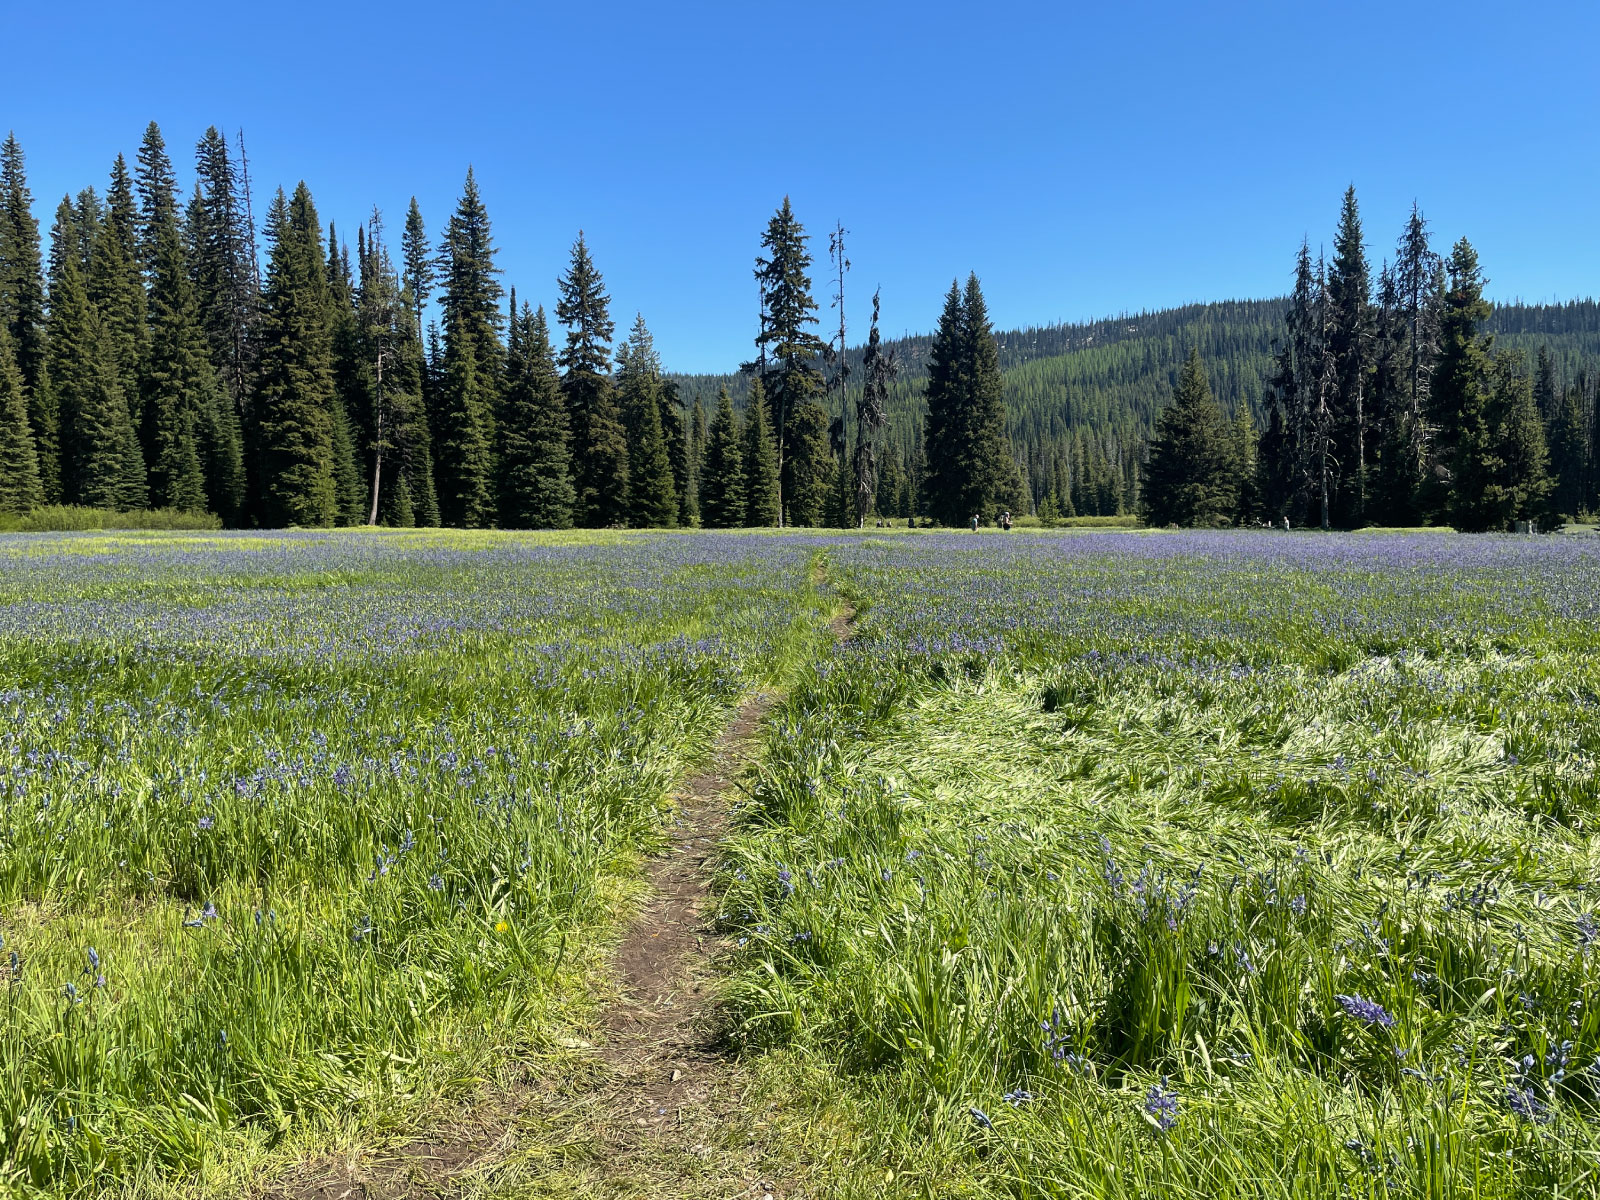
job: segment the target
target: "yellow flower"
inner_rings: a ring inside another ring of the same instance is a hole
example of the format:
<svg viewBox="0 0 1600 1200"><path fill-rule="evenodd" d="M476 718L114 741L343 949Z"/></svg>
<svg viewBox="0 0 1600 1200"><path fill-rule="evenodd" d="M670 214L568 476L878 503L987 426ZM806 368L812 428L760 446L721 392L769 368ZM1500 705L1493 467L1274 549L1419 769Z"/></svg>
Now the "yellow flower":
<svg viewBox="0 0 1600 1200"><path fill-rule="evenodd" d="M508 923L502 919L495 924L495 931L499 933L505 933L509 928Z"/></svg>

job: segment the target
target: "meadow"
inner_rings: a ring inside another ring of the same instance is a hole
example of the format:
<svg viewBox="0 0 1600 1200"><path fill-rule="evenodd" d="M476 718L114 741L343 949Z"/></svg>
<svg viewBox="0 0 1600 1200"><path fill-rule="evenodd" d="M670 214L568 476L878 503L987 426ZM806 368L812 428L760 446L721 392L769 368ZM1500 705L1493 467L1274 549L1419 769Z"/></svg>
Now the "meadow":
<svg viewBox="0 0 1600 1200"><path fill-rule="evenodd" d="M1600 1164L1600 539L1394 534L1155 533L538 535L335 532L0 535L0 1186L56 1195L239 1192L262 1169L344 1136L380 1137L514 1062L535 1063L591 1020L644 855L660 843L675 781L701 757L742 696L779 689L715 873L727 1051L760 1077L774 1158L807 1196L1594 1196ZM826 623L848 601L855 635L838 645ZM548 1195L526 1174L505 1195Z"/></svg>

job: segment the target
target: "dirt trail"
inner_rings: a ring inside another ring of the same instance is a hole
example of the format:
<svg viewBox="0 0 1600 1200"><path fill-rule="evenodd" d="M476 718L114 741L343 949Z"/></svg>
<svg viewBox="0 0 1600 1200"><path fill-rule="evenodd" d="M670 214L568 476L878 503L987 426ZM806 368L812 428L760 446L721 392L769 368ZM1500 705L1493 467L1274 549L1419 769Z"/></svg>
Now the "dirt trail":
<svg viewBox="0 0 1600 1200"><path fill-rule="evenodd" d="M714 900L710 888L718 844L726 833L739 775L754 761L761 725L778 699L771 691L746 697L718 739L706 768L685 779L677 791L678 812L665 849L646 864L647 898L625 932L615 959L620 998L603 1016L594 1072L561 1088L537 1087L480 1107L467 1125L414 1142L379 1161L319 1164L267 1193L268 1200L420 1200L425 1197L494 1196L506 1184L518 1196L703 1197L798 1200L803 1194L766 1173L754 1132L763 1114L750 1110L750 1074L726 1051L715 1001L715 957L725 944L712 927ZM830 630L841 643L850 638L854 613L848 608L831 619ZM565 1152L551 1156L535 1146L553 1136Z"/></svg>

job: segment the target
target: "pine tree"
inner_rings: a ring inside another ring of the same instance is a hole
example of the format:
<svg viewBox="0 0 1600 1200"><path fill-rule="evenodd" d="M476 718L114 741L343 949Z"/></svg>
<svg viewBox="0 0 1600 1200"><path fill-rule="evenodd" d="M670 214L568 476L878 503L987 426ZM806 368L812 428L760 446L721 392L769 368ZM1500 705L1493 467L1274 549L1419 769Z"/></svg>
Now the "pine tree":
<svg viewBox="0 0 1600 1200"><path fill-rule="evenodd" d="M15 361L9 330L4 322L0 322L0 512L23 513L42 504L43 494L22 377Z"/></svg>
<svg viewBox="0 0 1600 1200"><path fill-rule="evenodd" d="M1014 502L1020 481L1007 447L998 351L976 274L972 274L964 291L956 281L951 284L930 353L925 441L928 465L924 487L930 514L943 524L962 525L974 514L986 515Z"/></svg>
<svg viewBox="0 0 1600 1200"><path fill-rule="evenodd" d="M27 185L24 155L13 134L0 145L0 318L11 340L15 362L22 379L45 503L60 501L61 483L57 409L46 365L45 292L38 222L32 212L32 197Z"/></svg>
<svg viewBox="0 0 1600 1200"><path fill-rule="evenodd" d="M1561 399L1561 390L1556 375L1556 367L1547 344L1542 344L1537 354L1533 392L1540 419L1548 425L1553 419Z"/></svg>
<svg viewBox="0 0 1600 1200"><path fill-rule="evenodd" d="M141 386L143 406L143 439L148 460L151 501L155 506L202 512L209 509L201 437L216 428L206 411L217 403L217 383L200 319L178 219L173 172L156 125L152 121L140 150L141 244L149 287L148 315L149 338Z"/></svg>
<svg viewBox="0 0 1600 1200"><path fill-rule="evenodd" d="M105 216L91 251L87 284L90 299L102 318L122 390L130 407L130 418L136 425L140 417L140 388L149 339L147 299L138 253L138 210L125 158L119 154L112 169Z"/></svg>
<svg viewBox="0 0 1600 1200"><path fill-rule="evenodd" d="M320 227L310 194L303 181L288 201L279 189L268 217L269 262L261 324L262 344L254 412L255 425L257 512L262 525L332 525L338 514L333 474L333 387L325 270L321 252Z"/></svg>
<svg viewBox="0 0 1600 1200"><path fill-rule="evenodd" d="M567 415L560 389L560 380L543 307L531 315L525 304L508 357L505 406L502 423L500 519L503 527L568 529L572 524L575 493L571 478L570 443Z"/></svg>
<svg viewBox="0 0 1600 1200"><path fill-rule="evenodd" d="M677 525L688 529L698 523L698 510L694 487L694 467L689 424L685 419L677 383L663 377L660 388L660 421L665 442L678 506Z"/></svg>
<svg viewBox="0 0 1600 1200"><path fill-rule="evenodd" d="M879 328L881 289L874 292L868 342L862 359L863 385L856 405L856 440L851 473L853 477L853 524L863 528L879 491L877 438L886 422L889 386L897 371L892 355L883 349Z"/></svg>
<svg viewBox="0 0 1600 1200"><path fill-rule="evenodd" d="M1524 372L1524 360L1519 352L1496 354L1493 370L1492 418L1494 423L1495 451L1502 465L1491 492L1499 508L1494 524L1503 529L1515 522L1548 520L1551 516L1550 495L1552 489L1547 445L1532 382Z"/></svg>
<svg viewBox="0 0 1600 1200"><path fill-rule="evenodd" d="M1582 388L1577 384L1567 389L1555 413L1549 438L1550 463L1554 481L1551 499L1553 512L1569 518L1575 517L1584 509L1588 450Z"/></svg>
<svg viewBox="0 0 1600 1200"><path fill-rule="evenodd" d="M1230 431L1222 419L1197 349L1192 349L1182 369L1172 402L1161 411L1151 443L1144 478L1142 519L1149 525L1211 526L1227 520L1238 490L1232 474L1233 456Z"/></svg>
<svg viewBox="0 0 1600 1200"><path fill-rule="evenodd" d="M1236 495L1233 517L1236 524L1242 525L1255 520L1259 515L1257 452L1259 438L1248 404L1240 403L1231 431L1233 460L1230 469Z"/></svg>
<svg viewBox="0 0 1600 1200"><path fill-rule="evenodd" d="M629 444L628 520L631 525L644 528L677 526L678 502L668 449L661 422L662 393L659 356L641 314L637 314L628 339L618 348L618 393Z"/></svg>
<svg viewBox="0 0 1600 1200"><path fill-rule="evenodd" d="M1397 320L1402 331L1403 347L1400 359L1401 390L1391 411L1391 420L1382 451L1383 475L1380 486L1383 497L1383 519L1392 524L1411 525L1423 518L1436 432L1431 422L1433 379L1439 357L1440 285L1441 259L1431 248L1426 222L1415 204L1398 246L1394 274Z"/></svg>
<svg viewBox="0 0 1600 1200"><path fill-rule="evenodd" d="M1368 451L1369 418L1366 406L1370 388L1375 320L1371 300L1371 283L1354 186L1346 190L1335 240L1335 257L1327 279L1328 351L1331 362L1330 452L1338 473L1333 504L1335 522L1346 526L1359 524L1366 518L1369 458Z"/></svg>
<svg viewBox="0 0 1600 1200"><path fill-rule="evenodd" d="M814 524L820 516L828 482L827 416L817 400L824 390L820 366L825 344L809 327L817 325L817 305L812 295L807 237L786 196L764 233L761 244L767 255L757 257L755 272L762 296L756 362L748 365L758 374L767 395L773 427L777 432L776 460L780 483L780 511L783 523Z"/></svg>
<svg viewBox="0 0 1600 1200"><path fill-rule="evenodd" d="M567 337L559 361L563 373L562 387L574 433L579 524L596 527L624 524L627 517L629 455L627 438L610 378L610 344L614 331L602 277L593 264L581 229L572 248L569 269L558 281L560 296L556 311L558 320L567 327Z"/></svg>
<svg viewBox="0 0 1600 1200"><path fill-rule="evenodd" d="M747 509L742 438L726 385L719 390L718 404L709 426L701 482L700 502L701 520L706 528L731 528L746 524Z"/></svg>
<svg viewBox="0 0 1600 1200"><path fill-rule="evenodd" d="M780 479L774 442L767 419L768 405L761 380L756 378L751 380L741 450L745 504L744 525L759 528L774 527L781 525L781 502Z"/></svg>
<svg viewBox="0 0 1600 1200"><path fill-rule="evenodd" d="M217 376L225 388L235 419L243 412L251 391L259 304L255 286L255 266L250 260L255 239L242 200L243 181L225 137L213 126L208 128L196 147L199 202L192 241L194 283L200 315Z"/></svg>
<svg viewBox="0 0 1600 1200"><path fill-rule="evenodd" d="M1432 391L1431 423L1436 432L1434 450L1438 470L1431 477L1429 512L1448 516L1460 529L1481 530L1497 526L1499 506L1492 491L1500 466L1491 397L1492 337L1478 333L1491 310L1482 293L1484 284L1475 250L1464 237L1454 245L1448 264L1448 284L1441 323L1439 363Z"/></svg>
<svg viewBox="0 0 1600 1200"><path fill-rule="evenodd" d="M704 408L697 393L688 424L688 456L690 476L689 498L692 504L692 514L691 523L698 524L701 519L701 486L704 474L704 465L709 433Z"/></svg>
<svg viewBox="0 0 1600 1200"><path fill-rule="evenodd" d="M435 265L429 250L423 218L414 195L410 202L403 233L402 250L402 269L405 282L409 289L418 324L416 335L420 341L422 335L421 321L430 297L435 276Z"/></svg>

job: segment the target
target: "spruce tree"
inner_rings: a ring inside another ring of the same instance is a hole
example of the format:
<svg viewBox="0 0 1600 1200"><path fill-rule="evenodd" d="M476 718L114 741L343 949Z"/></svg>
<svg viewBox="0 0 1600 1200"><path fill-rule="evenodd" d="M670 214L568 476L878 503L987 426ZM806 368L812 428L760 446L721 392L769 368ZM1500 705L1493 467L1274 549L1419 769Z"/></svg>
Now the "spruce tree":
<svg viewBox="0 0 1600 1200"><path fill-rule="evenodd" d="M130 418L136 425L140 417L140 389L149 337L146 295L138 251L138 209L125 158L119 154L112 169L105 216L91 251L87 283L90 300L102 317L124 396L130 406Z"/></svg>
<svg viewBox="0 0 1600 1200"><path fill-rule="evenodd" d="M446 344L434 439L436 487L442 524L465 528L486 528L493 522L493 508L489 405L491 400L478 389L486 374L478 369L475 341L458 313L447 315Z"/></svg>
<svg viewBox="0 0 1600 1200"><path fill-rule="evenodd" d="M701 518L700 507L700 492L709 433L707 421L701 399L697 392L688 423L688 458L690 481L688 494L692 507L692 523L699 523Z"/></svg>
<svg viewBox="0 0 1600 1200"><path fill-rule="evenodd" d="M1354 187L1347 188L1335 239L1335 256L1327 279L1328 351L1331 361L1331 453L1338 473L1333 504L1335 522L1346 526L1360 524L1366 517L1369 459L1367 402L1370 390L1375 322L1371 300L1371 281Z"/></svg>
<svg viewBox="0 0 1600 1200"><path fill-rule="evenodd" d="M750 365L758 374L766 392L777 443L776 456L780 482L780 510L784 523L815 524L820 517L828 483L829 459L826 415L818 401L824 389L820 365L825 345L811 328L818 323L809 270L812 261L803 225L796 218L787 195L762 236L761 245L767 253L757 258L755 272L762 296L756 362Z"/></svg>
<svg viewBox="0 0 1600 1200"><path fill-rule="evenodd" d="M417 324L416 336L420 340L422 336L421 321L430 297L435 277L435 264L429 249L423 218L416 197L412 196L404 227L402 245L402 270L405 282L409 290Z"/></svg>
<svg viewBox="0 0 1600 1200"><path fill-rule="evenodd" d="M927 475L924 486L930 514L943 524L962 525L975 513L986 517L1003 505L1016 503L1017 478L1007 446L998 351L976 274L971 274L964 292L957 281L949 289L930 353L925 432Z"/></svg>
<svg viewBox="0 0 1600 1200"><path fill-rule="evenodd" d="M1398 245L1394 273L1396 316L1403 340L1399 369L1401 390L1392 408L1382 456L1384 474L1380 484L1383 500L1383 519L1390 524L1414 524L1423 518L1432 463L1435 458L1432 392L1439 354L1440 286L1441 259L1431 248L1427 225L1415 203Z"/></svg>
<svg viewBox="0 0 1600 1200"><path fill-rule="evenodd" d="M1557 408L1550 427L1549 446L1551 471L1553 478L1551 505L1554 513L1573 519L1584 509L1588 452L1582 389L1578 384L1568 388Z"/></svg>
<svg viewBox="0 0 1600 1200"><path fill-rule="evenodd" d="M500 523L503 527L565 529L572 525L575 493L571 477L570 438L567 415L560 388L560 380L543 307L530 314L525 304L508 356L505 403L502 422Z"/></svg>
<svg viewBox="0 0 1600 1200"><path fill-rule="evenodd" d="M719 390L718 404L708 428L700 491L701 522L707 528L731 528L746 524L747 506L742 439L726 385Z"/></svg>
<svg viewBox="0 0 1600 1200"><path fill-rule="evenodd" d="M320 227L310 193L302 181L289 201L279 189L268 216L269 263L263 301L262 344L253 414L255 423L257 514L262 525L331 526L338 514L333 474L333 387L325 269L321 252Z"/></svg>
<svg viewBox="0 0 1600 1200"><path fill-rule="evenodd" d="M1231 434L1216 403L1198 351L1194 348L1183 366L1171 403L1161 410L1149 448L1149 460L1144 473L1142 518L1148 525L1212 526L1226 521L1237 497Z"/></svg>
<svg viewBox="0 0 1600 1200"><path fill-rule="evenodd" d="M666 446L678 506L677 525L688 529L698 523L698 509L694 489L694 473L692 441L689 424L685 417L676 381L663 378L660 385L659 398L660 423Z"/></svg>
<svg viewBox="0 0 1600 1200"><path fill-rule="evenodd" d="M249 260L255 239L242 201L243 175L236 167L226 139L214 126L208 128L195 149L199 203L194 226L192 270L200 314L216 373L225 388L235 418L242 413L250 393L259 306L255 286L255 268Z"/></svg>
<svg viewBox="0 0 1600 1200"><path fill-rule="evenodd" d="M4 322L0 322L0 513L25 513L43 502L43 493L22 376L16 364L9 331Z"/></svg>
<svg viewBox="0 0 1600 1200"><path fill-rule="evenodd" d="M853 487L853 525L863 528L878 493L879 452L877 443L880 433L888 418L887 410L889 387L898 369L892 355L884 350L879 329L881 290L874 293L868 340L863 357L863 385L856 403L856 438L851 471Z"/></svg>
<svg viewBox="0 0 1600 1200"><path fill-rule="evenodd" d="M578 496L578 522L595 528L626 523L629 480L629 446L610 377L611 353L610 344L614 331L602 277L593 264L581 229L571 251L569 270L558 279L560 296L555 313L568 332L559 361L563 373L562 388L574 434L575 480Z"/></svg>
<svg viewBox="0 0 1600 1200"><path fill-rule="evenodd" d="M27 185L24 155L13 134L0 145L0 318L11 340L15 361L23 382L45 503L54 503L62 498L57 409L46 364L45 295L39 228L32 211L32 197Z"/></svg>
<svg viewBox="0 0 1600 1200"><path fill-rule="evenodd" d="M660 360L641 313L637 315L629 337L617 350L617 391L629 442L628 520L634 527L671 527L677 524L678 502L668 449L660 420L662 400Z"/></svg>
<svg viewBox="0 0 1600 1200"><path fill-rule="evenodd" d="M1532 381L1526 376L1520 352L1496 354L1493 370L1492 417L1495 429L1495 452L1502 466L1492 492L1500 507L1495 522L1502 529L1517 521L1548 522L1552 515L1550 500L1552 485L1547 444Z"/></svg>
<svg viewBox="0 0 1600 1200"><path fill-rule="evenodd" d="M1230 468L1236 494L1233 515L1234 523L1242 525L1255 520L1259 514L1257 447L1259 439L1248 404L1241 402L1231 429L1233 459Z"/></svg>
<svg viewBox="0 0 1600 1200"><path fill-rule="evenodd" d="M1452 249L1448 265L1448 284L1441 321L1439 362L1432 389L1431 424L1435 431L1434 460L1440 469L1430 479L1428 512L1445 516L1461 529L1484 530L1499 524L1499 506L1492 492L1500 467L1491 395L1492 338L1478 332L1490 313L1476 251L1464 237Z"/></svg>
<svg viewBox="0 0 1600 1200"><path fill-rule="evenodd" d="M761 380L755 377L751 382L743 432L742 456L745 509L743 524L758 528L775 527L781 524L780 480L774 443L767 420L768 406Z"/></svg>

